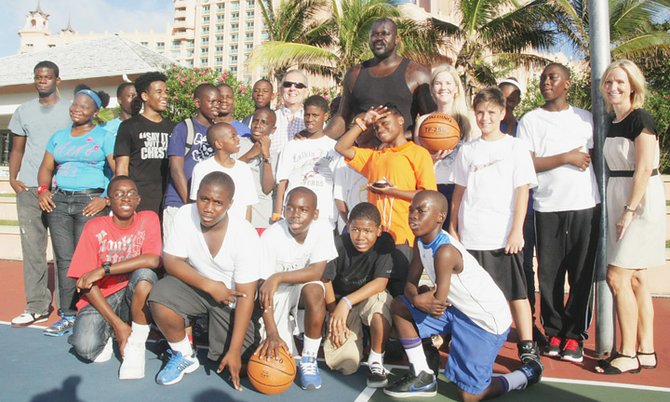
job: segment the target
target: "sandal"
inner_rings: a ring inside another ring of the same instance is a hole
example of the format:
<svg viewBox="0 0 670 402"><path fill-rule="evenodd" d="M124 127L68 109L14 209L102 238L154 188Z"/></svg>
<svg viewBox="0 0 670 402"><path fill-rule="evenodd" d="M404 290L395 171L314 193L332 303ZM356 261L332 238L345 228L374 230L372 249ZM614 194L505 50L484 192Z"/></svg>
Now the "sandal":
<svg viewBox="0 0 670 402"><path fill-rule="evenodd" d="M638 360L640 364L640 368L645 369L655 369L657 366L657 357L655 352L647 353L638 352L637 354ZM653 364L649 363L653 362Z"/></svg>
<svg viewBox="0 0 670 402"><path fill-rule="evenodd" d="M636 356L629 356L617 353L614 353L611 357L607 359L599 360L596 368L596 372L603 374L610 375L614 375L627 373L631 373L633 374L641 372L640 364ZM627 370L622 370L611 364L617 359L634 359L637 363L637 367L632 368Z"/></svg>

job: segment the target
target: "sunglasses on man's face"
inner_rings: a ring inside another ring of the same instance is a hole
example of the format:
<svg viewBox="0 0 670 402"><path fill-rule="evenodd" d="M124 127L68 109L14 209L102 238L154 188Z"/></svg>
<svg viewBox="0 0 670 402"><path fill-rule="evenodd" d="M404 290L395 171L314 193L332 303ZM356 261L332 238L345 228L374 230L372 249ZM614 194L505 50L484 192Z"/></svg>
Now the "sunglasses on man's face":
<svg viewBox="0 0 670 402"><path fill-rule="evenodd" d="M305 89L307 86L304 84L299 82L285 81L281 85L285 88L289 88L292 86L293 86L298 89Z"/></svg>

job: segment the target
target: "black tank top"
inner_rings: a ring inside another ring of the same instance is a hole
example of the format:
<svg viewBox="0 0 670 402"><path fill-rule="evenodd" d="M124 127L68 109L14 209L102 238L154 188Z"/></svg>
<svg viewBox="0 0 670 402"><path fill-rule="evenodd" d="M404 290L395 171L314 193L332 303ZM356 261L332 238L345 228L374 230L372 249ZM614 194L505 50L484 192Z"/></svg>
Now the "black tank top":
<svg viewBox="0 0 670 402"><path fill-rule="evenodd" d="M352 99L350 105L354 116L367 111L370 107L384 104L389 102L395 104L404 117L404 129L407 130L413 123L411 108L413 96L408 87L405 77L406 70L410 60L404 58L393 73L383 77L378 77L372 76L369 72L369 61L364 61L357 80L354 85L352 92Z"/></svg>

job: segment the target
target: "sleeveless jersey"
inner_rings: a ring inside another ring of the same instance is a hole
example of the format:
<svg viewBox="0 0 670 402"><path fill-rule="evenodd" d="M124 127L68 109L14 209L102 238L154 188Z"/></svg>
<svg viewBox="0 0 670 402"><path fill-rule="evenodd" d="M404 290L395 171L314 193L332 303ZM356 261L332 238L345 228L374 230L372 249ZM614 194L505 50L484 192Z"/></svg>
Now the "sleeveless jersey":
<svg viewBox="0 0 670 402"><path fill-rule="evenodd" d="M419 237L417 250L426 273L434 284L436 278L434 262L434 254L442 245L451 244L460 252L463 260L463 269L461 273L453 273L447 300L454 307L461 311L478 326L488 332L499 335L503 333L510 327L512 320L507 301L502 292L494 282L492 278L466 250L464 246L450 236L446 231L442 230L430 244L424 244Z"/></svg>
<svg viewBox="0 0 670 402"><path fill-rule="evenodd" d="M411 110L413 94L409 90L405 77L407 68L410 60L403 58L401 62L395 70L389 75L382 77L378 77L372 76L369 72L369 62L363 62L359 75L353 87L352 92L351 109L354 116L367 111L370 107L375 106L382 105L389 102L395 104L404 117L404 129L407 130L413 123L413 119Z"/></svg>

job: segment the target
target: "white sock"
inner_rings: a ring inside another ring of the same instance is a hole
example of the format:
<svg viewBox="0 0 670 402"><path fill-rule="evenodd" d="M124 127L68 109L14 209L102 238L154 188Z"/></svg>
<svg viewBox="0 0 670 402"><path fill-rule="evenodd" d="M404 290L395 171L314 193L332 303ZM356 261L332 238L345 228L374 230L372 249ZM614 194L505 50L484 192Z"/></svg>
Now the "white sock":
<svg viewBox="0 0 670 402"><path fill-rule="evenodd" d="M405 351L408 357L409 363L413 365L416 375L418 375L421 371L425 371L427 373L435 374L428 364L423 347L420 343L419 345L411 348L405 349Z"/></svg>
<svg viewBox="0 0 670 402"><path fill-rule="evenodd" d="M131 327L131 333L128 340L130 342L141 343L141 344L145 343L148 337L150 330L150 325L139 324L135 322L132 322Z"/></svg>
<svg viewBox="0 0 670 402"><path fill-rule="evenodd" d="M304 342L302 354L304 356L317 357L318 351L321 341L321 337L315 339L304 336Z"/></svg>
<svg viewBox="0 0 670 402"><path fill-rule="evenodd" d="M368 361L367 361L369 366L370 365L375 362L383 365L384 355L384 353L380 353L376 352L371 349L369 354Z"/></svg>
<svg viewBox="0 0 670 402"><path fill-rule="evenodd" d="M519 370L516 370L510 373L504 374L498 377L504 379L507 384L507 392L513 390L521 390L526 387L528 382L527 378L525 374Z"/></svg>
<svg viewBox="0 0 670 402"><path fill-rule="evenodd" d="M186 336L184 339L178 342L172 343L174 342L168 342L170 347L173 351L179 352L185 357L190 359L193 354L193 350L190 342Z"/></svg>

